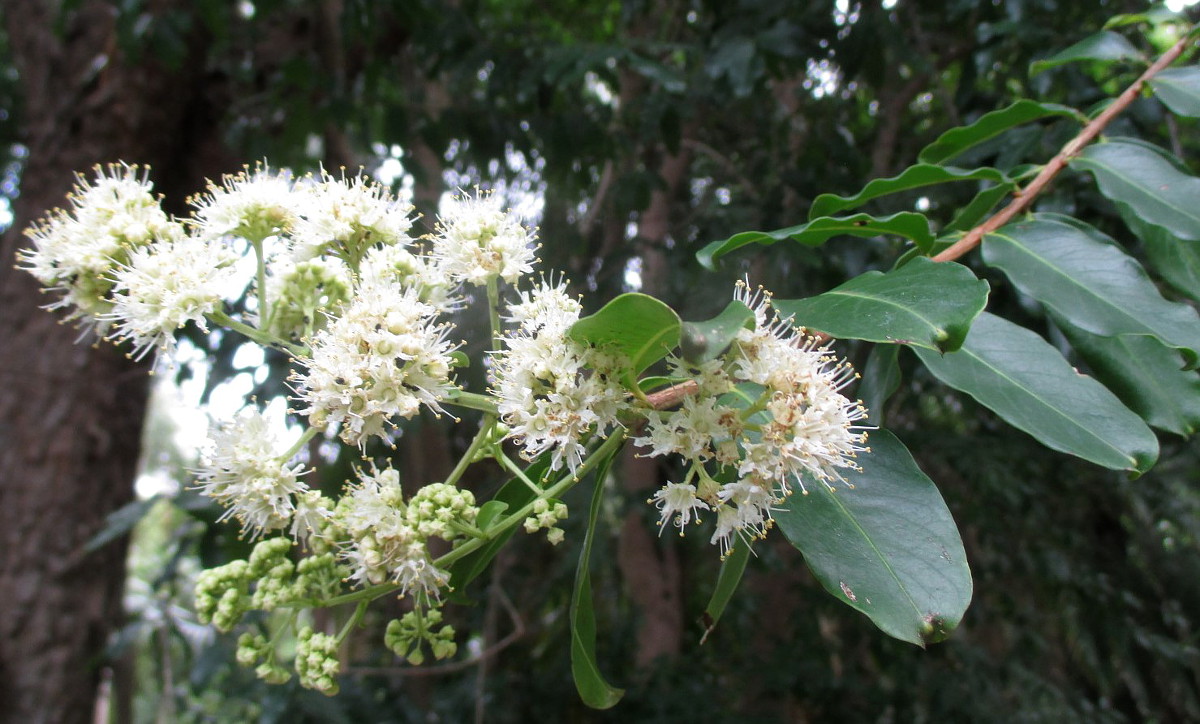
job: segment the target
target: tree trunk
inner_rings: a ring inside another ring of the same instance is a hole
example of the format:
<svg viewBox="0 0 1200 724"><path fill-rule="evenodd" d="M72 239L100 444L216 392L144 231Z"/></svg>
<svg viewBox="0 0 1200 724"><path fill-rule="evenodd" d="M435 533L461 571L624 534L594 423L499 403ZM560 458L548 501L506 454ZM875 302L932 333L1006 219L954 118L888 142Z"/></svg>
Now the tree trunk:
<svg viewBox="0 0 1200 724"><path fill-rule="evenodd" d="M15 251L23 244L22 229L50 207L63 205L75 171L87 171L93 164L121 160L152 165L159 190L178 200L182 191L199 189L197 166L206 146L194 133L211 134L212 123L191 103L198 91L190 62L170 71L150 59L137 66L124 62L115 40L115 9L107 3L83 2L67 12L43 0L6 0L3 10L14 66L19 73L23 100L23 137L27 150L12 227L0 242L0 471L0 596L4 609L0 625L0 722L84 722L91 721L107 638L119 622L126 547L124 539L88 553L85 543L104 527L106 516L131 500L147 386L147 370L107 344L76 344L78 333L38 306L46 302L31 275L13 268Z"/></svg>

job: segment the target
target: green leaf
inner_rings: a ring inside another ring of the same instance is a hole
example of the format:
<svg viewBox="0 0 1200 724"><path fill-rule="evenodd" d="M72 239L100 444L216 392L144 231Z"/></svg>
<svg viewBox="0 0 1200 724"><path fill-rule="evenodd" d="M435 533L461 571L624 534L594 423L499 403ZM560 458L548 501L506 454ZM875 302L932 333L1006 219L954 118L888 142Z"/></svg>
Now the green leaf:
<svg viewBox="0 0 1200 724"><path fill-rule="evenodd" d="M1148 262L1173 289L1196 301L1200 301L1200 245L1182 241L1166 230L1159 227L1147 224L1135 218L1126 218L1127 223L1143 243L1143 248Z"/></svg>
<svg viewBox="0 0 1200 724"><path fill-rule="evenodd" d="M966 267L952 262L941 263L922 257L887 272L871 271L853 278L832 290L811 298L796 300L773 300L772 305L784 316L793 316L796 324L823 332L834 337L917 345L948 352L961 346L973 319L982 311L987 301L988 285Z"/></svg>
<svg viewBox="0 0 1200 724"><path fill-rule="evenodd" d="M857 394L868 413L867 423L871 425L882 426L884 404L899 387L901 378L898 360L900 346L892 344L874 345L861 371L862 379L857 390Z"/></svg>
<svg viewBox="0 0 1200 724"><path fill-rule="evenodd" d="M1015 127L1034 121L1052 117L1078 118L1079 114L1074 108L1052 103L1041 103L1023 98L1005 108L987 113L969 125L948 130L920 152L917 158L924 164L941 164L980 144L990 140Z"/></svg>
<svg viewBox="0 0 1200 724"><path fill-rule="evenodd" d="M1187 66L1164 69L1149 81L1149 85L1159 99L1172 111L1177 114L1190 117L1200 117L1200 66Z"/></svg>
<svg viewBox="0 0 1200 724"><path fill-rule="evenodd" d="M747 543L733 546L722 562L716 585L704 613L705 629L701 642L702 643L714 629L737 588L742 577L750 555L750 547Z"/></svg>
<svg viewBox="0 0 1200 724"><path fill-rule="evenodd" d="M1200 373L1184 370L1180 355L1150 336L1128 335L1113 337L1098 336L1056 319L1072 346L1084 359L1097 377L1127 405L1153 427L1186 436L1200 429Z"/></svg>
<svg viewBox="0 0 1200 724"><path fill-rule="evenodd" d="M846 475L852 486L832 491L820 482L806 482L807 494L792 494L772 516L784 535L802 554L815 576L832 595L868 616L886 634L921 646L943 640L959 623L972 597L972 581L961 539L950 513L934 484L919 468L903 444L889 432L881 429L870 433L870 452L858 456L863 472Z"/></svg>
<svg viewBox="0 0 1200 724"><path fill-rule="evenodd" d="M924 364L943 383L967 393L1010 424L1027 433L1051 449L1071 454L1108 468L1144 472L1152 466L1158 455L1158 441L1143 421L1097 381L1074 370L1055 348L1031 331L985 312L976 320L961 350L943 355L919 348L913 349Z"/></svg>
<svg viewBox="0 0 1200 724"><path fill-rule="evenodd" d="M990 187L981 191L965 206L960 209L952 220L942 231L943 235L957 231L967 232L981 222L998 203L1018 187L1014 181ZM933 255L937 253L932 247L928 254Z"/></svg>
<svg viewBox="0 0 1200 724"><path fill-rule="evenodd" d="M84 544L83 551L89 554L130 533L133 529L149 512L161 497L156 495L148 498L131 501L107 516L103 527Z"/></svg>
<svg viewBox="0 0 1200 724"><path fill-rule="evenodd" d="M701 322L683 322L680 348L684 359L697 364L714 359L727 349L741 329L751 326L754 319L754 312L741 301L735 300L730 302L722 312L712 319Z"/></svg>
<svg viewBox="0 0 1200 724"><path fill-rule="evenodd" d="M831 216L845 210L858 207L873 199L902 191L950 182L973 181L989 181L1000 183L1010 181L1000 170L986 167L967 170L936 165L918 164L908 168L895 177L871 180L857 195L846 197L830 194L820 194L810 208L809 219Z"/></svg>
<svg viewBox="0 0 1200 724"><path fill-rule="evenodd" d="M1184 173L1160 148L1156 151L1143 144L1126 140L1115 140L1086 147L1070 164L1074 168L1092 172L1102 193L1119 204L1123 204L1144 221L1167 229L1182 239L1200 242L1200 179Z"/></svg>
<svg viewBox="0 0 1200 724"><path fill-rule="evenodd" d="M1074 62L1085 61L1099 61L1108 62L1138 59L1142 57L1139 51L1127 40L1122 35L1108 30L1104 30L1086 38L1048 58L1032 63L1030 67L1030 74L1034 75L1051 68Z"/></svg>
<svg viewBox="0 0 1200 724"><path fill-rule="evenodd" d="M470 582L483 572L519 527L514 525L480 548L452 563L449 569L449 589L460 594ZM476 522L485 531L504 510L516 511L533 499L534 493L522 480L515 478L506 481L489 502L482 506ZM526 475L533 481L540 481L549 469L550 454L545 454L526 469Z"/></svg>
<svg viewBox="0 0 1200 724"><path fill-rule="evenodd" d="M615 298L594 314L577 321L568 332L575 341L600 347L606 347L626 357L635 376L664 357L680 343L681 322L677 314L666 304L645 294L627 293Z"/></svg>
<svg viewBox="0 0 1200 724"><path fill-rule="evenodd" d="M712 242L696 253L702 266L713 270L715 260L743 246L756 243L766 245L789 239L812 247L819 246L834 236L847 235L867 238L889 234L900 236L911 240L924 250L933 243L933 237L927 217L913 212L902 212L885 217L876 217L866 214L857 214L845 217L825 217L814 219L806 223L769 232L749 231L736 234L728 239Z"/></svg>
<svg viewBox="0 0 1200 724"><path fill-rule="evenodd" d="M1148 334L1183 352L1190 368L1200 364L1200 315L1189 305L1165 300L1140 264L1095 229L1089 234L1076 227L1056 221L1038 219L1008 225L986 236L983 245L983 259L987 264L1001 269L1018 288L1053 310L1061 317L1084 330L1099 335Z"/></svg>
<svg viewBox="0 0 1200 724"><path fill-rule="evenodd" d="M598 466L595 478L595 488L589 511L588 524L576 574L570 611L571 645L571 663L573 678L581 698L587 706L598 709L607 709L618 703L624 694L624 690L611 686L600 673L595 654L596 627L590 579L590 556L607 474L614 457L609 457Z"/></svg>

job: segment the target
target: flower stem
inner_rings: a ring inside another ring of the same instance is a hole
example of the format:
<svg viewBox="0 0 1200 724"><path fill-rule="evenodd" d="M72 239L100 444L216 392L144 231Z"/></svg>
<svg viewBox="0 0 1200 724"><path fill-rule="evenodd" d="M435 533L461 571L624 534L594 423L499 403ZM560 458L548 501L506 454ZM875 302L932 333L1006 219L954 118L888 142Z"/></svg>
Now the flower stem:
<svg viewBox="0 0 1200 724"><path fill-rule="evenodd" d="M306 356L309 350L305 347L287 342L261 330L234 319L222 310L216 310L207 315L209 319L215 323L237 332L251 340L261 345L284 350L295 356Z"/></svg>
<svg viewBox="0 0 1200 724"><path fill-rule="evenodd" d="M493 398L489 396L462 390L452 389L446 395L443 401L459 406L484 412L490 415L496 415L497 411L496 404Z"/></svg>
<svg viewBox="0 0 1200 724"><path fill-rule="evenodd" d="M496 420L495 415L489 413L484 416L479 430L462 456L455 467L443 482L448 485L456 485L459 480L472 462L480 449L492 437Z"/></svg>

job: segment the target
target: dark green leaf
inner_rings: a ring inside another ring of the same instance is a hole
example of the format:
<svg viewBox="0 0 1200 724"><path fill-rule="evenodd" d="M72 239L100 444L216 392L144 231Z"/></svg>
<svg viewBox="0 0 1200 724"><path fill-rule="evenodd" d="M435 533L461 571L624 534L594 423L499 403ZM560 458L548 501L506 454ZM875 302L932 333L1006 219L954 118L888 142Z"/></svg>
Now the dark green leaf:
<svg viewBox="0 0 1200 724"><path fill-rule="evenodd" d="M1143 248L1148 262L1173 289L1196 301L1200 301L1200 244L1182 241L1166 230L1156 226L1146 224L1135 217L1131 218L1127 217L1126 221L1143 243Z"/></svg>
<svg viewBox="0 0 1200 724"><path fill-rule="evenodd" d="M1078 112L1070 107L1051 103L1041 103L1023 98L1005 108L987 113L971 124L946 131L936 140L921 151L918 158L924 164L942 164L967 150L996 137L1010 129L1034 121L1052 117L1078 117Z"/></svg>
<svg viewBox="0 0 1200 724"><path fill-rule="evenodd" d="M665 356L680 343L681 322L677 314L666 304L645 294L627 293L615 298L594 314L579 320L573 325L569 333L572 338L580 342L610 349L628 359L632 372L636 375Z"/></svg>
<svg viewBox="0 0 1200 724"><path fill-rule="evenodd" d="M607 474L613 458L610 457L598 466L594 481L595 487L589 511L588 524L576 574L570 610L571 648L571 667L577 689L584 704L597 709L607 709L619 702L625 690L611 686L600 673L595 654L596 628L590 579L590 555Z"/></svg>
<svg viewBox="0 0 1200 724"><path fill-rule="evenodd" d="M490 541L484 546L452 563L449 569L450 578L449 589L460 594L470 582L483 572L515 532L519 526L513 526ZM486 529L503 510L518 510L533 499L535 493L522 481L513 477L502 486L488 503L481 507L479 518L480 527ZM528 467L525 472L532 481L540 481L549 468L549 454Z"/></svg>
<svg viewBox="0 0 1200 724"><path fill-rule="evenodd" d="M1158 98L1173 112L1180 115L1192 117L1200 117L1200 67L1196 66L1166 68L1148 82L1150 86Z"/></svg>
<svg viewBox="0 0 1200 724"><path fill-rule="evenodd" d="M882 429L870 433L870 452L858 456L863 472L847 474L847 481L854 486L831 491L823 483L806 481L807 494L792 494L772 516L783 533L801 552L816 577L831 594L868 616L886 634L921 646L943 640L959 623L972 596L972 581L961 539L950 513L934 484L923 474L903 444L890 433Z"/></svg>
<svg viewBox="0 0 1200 724"><path fill-rule="evenodd" d="M697 257L701 264L712 270L717 259L743 246L756 243L766 245L789 239L810 246L819 246L832 237L846 235L868 238L888 234L900 236L911 240L924 250L929 247L934 238L925 215L911 212L902 212L885 217L876 217L866 214L857 214L846 217L825 217L814 219L804 224L768 232L751 231L739 233L725 240L712 242L698 252Z"/></svg>
<svg viewBox="0 0 1200 724"><path fill-rule="evenodd" d="M1034 75L1047 69L1074 62L1085 61L1113 61L1138 59L1142 57L1137 49L1121 35L1105 29L1071 46L1048 58L1032 63L1029 74Z"/></svg>
<svg viewBox="0 0 1200 724"><path fill-rule="evenodd" d="M106 517L104 526L85 543L83 550L87 553L96 551L109 543L130 533L133 529L145 516L159 499L159 495L142 500L134 500L111 513Z"/></svg>
<svg viewBox="0 0 1200 724"><path fill-rule="evenodd" d="M1015 427L1028 433L1047 447L1076 456L1108 468L1143 472L1152 466L1158 455L1158 441L1143 421L1097 381L1074 370L1055 348L1031 331L985 312L976 320L961 350L943 355L919 348L913 348L924 364L941 382L967 393Z"/></svg>
<svg viewBox="0 0 1200 724"><path fill-rule="evenodd" d="M875 271L864 273L823 294L801 300L775 300L772 305L784 316L793 316L795 324L823 332L834 337L917 345L940 350L955 350L961 345L973 320L986 306L988 285L964 266L951 262L940 263L923 257L885 273Z"/></svg>
<svg viewBox="0 0 1200 724"><path fill-rule="evenodd" d="M985 262L1004 271L1017 287L1048 307L1075 326L1097 335L1149 334L1182 351L1191 368L1200 363L1200 315L1189 305L1165 300L1138 261L1095 231L1090 234L1058 221L1038 219L1005 226L985 238L982 252Z"/></svg>
<svg viewBox="0 0 1200 724"><path fill-rule="evenodd" d="M990 187L981 191L965 206L960 209L952 220L943 230L943 234L958 231L967 232L981 222L997 204L1017 187L1015 181ZM931 248L930 255L937 254Z"/></svg>
<svg viewBox="0 0 1200 724"><path fill-rule="evenodd" d="M1148 223L1163 227L1183 239L1200 242L1200 179L1186 174L1161 150L1155 151L1142 144L1125 140L1115 140L1110 142L1088 146L1071 162L1071 167L1092 172L1102 193L1114 201L1127 206L1130 211Z"/></svg>
<svg viewBox="0 0 1200 724"><path fill-rule="evenodd" d="M928 164L918 164L905 169L900 175L891 178L871 180L857 195L846 197L830 194L820 194L810 208L809 219L831 216L848 209L856 208L873 199L902 191L950 182L975 181L991 181L998 184L1008 181L1007 177L997 169L985 167L967 170Z"/></svg>
<svg viewBox="0 0 1200 724"><path fill-rule="evenodd" d="M733 546L723 561L713 593L705 610L705 629L701 644L715 627L728 603L731 599L739 584L750 556L750 546L744 543Z"/></svg>
<svg viewBox="0 0 1200 724"><path fill-rule="evenodd" d="M680 346L683 358L694 363L703 363L715 358L727 349L740 330L752 325L755 313L741 301L735 300L730 302L718 316L702 322L683 322Z"/></svg>
<svg viewBox="0 0 1200 724"><path fill-rule="evenodd" d="M867 424L883 426L883 411L886 401L900 387L901 375L898 362L899 346L892 344L874 345L861 371L862 379L857 390L857 394L868 412Z"/></svg>
<svg viewBox="0 0 1200 724"><path fill-rule="evenodd" d="M1156 428L1186 436L1200 429L1200 373L1182 369L1182 358L1177 352L1164 346L1153 337L1137 335L1102 337L1077 328L1061 320L1056 320L1075 350L1086 360L1096 377L1148 423Z"/></svg>

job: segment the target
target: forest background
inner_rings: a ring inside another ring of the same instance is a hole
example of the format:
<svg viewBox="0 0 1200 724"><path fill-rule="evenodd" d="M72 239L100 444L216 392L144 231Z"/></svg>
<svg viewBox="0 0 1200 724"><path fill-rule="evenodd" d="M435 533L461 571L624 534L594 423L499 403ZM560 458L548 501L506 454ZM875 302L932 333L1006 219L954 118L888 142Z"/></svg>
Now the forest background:
<svg viewBox="0 0 1200 724"><path fill-rule="evenodd" d="M133 494L150 378L116 349L75 344L77 333L45 313L32 278L0 265L0 600L7 611L0 625L0 720L86 721L100 697L116 720L449 721L605 720L720 721L735 713L762 721L1200 720L1200 564L1196 450L1180 437L1160 434L1161 461L1137 480L1048 450L900 356L907 380L880 412L941 490L960 528L975 581L974 602L951 640L924 650L891 639L823 592L786 541L761 545L727 614L702 646L699 618L717 572L718 559L703 536L658 536L644 500L667 474L655 460L627 456L616 475L625 498L608 505L593 567L602 668L629 691L617 710L584 710L568 674L566 603L581 535L554 549L521 537L496 563L485 604L462 614L485 633L476 662L415 673L365 641L334 700L291 686L269 688L232 664L232 642L202 632L187 611L189 572L245 552L235 530L191 494L139 505ZM747 229L776 229L800 223L819 193L852 193L872 178L895 175L942 132L1027 96L1084 109L1116 93L1139 71L1135 64L1081 63L1030 74L1030 64L1100 28L1111 15L1147 11L1145 1L954 2L581 1L377 2L347 0L43 2L12 0L3 4L0 149L13 220L0 250L11 261L26 224L63 200L74 172L117 159L150 165L157 188L177 210L205 181L264 159L296 170L360 168L392 174L431 225L444 192L480 184L537 204L544 268L565 271L594 308L625 290L645 290L699 320L717 313L742 275L790 299L822 292L894 255L894 241L841 238L815 250L787 243L725 258L715 272L701 268L694 254L707 243ZM1198 171L1195 121L1175 119L1149 99L1135 103L1112 132L1158 142ZM431 417L407 424L397 457L407 477L434 479L465 443ZM1062 210L1119 236L1117 214L1082 174L1066 174L1044 196L1042 210ZM1071 132L1045 122L1002 137L993 154L1053 156ZM992 288L990 306L1055 338L1028 297L967 257ZM925 208L963 204L965 191L952 185L911 194ZM126 583L127 531L139 520L134 583ZM213 375L237 372L232 345ZM862 368L865 350L846 343L838 348ZM281 381L276 370L259 377L264 390Z"/></svg>

